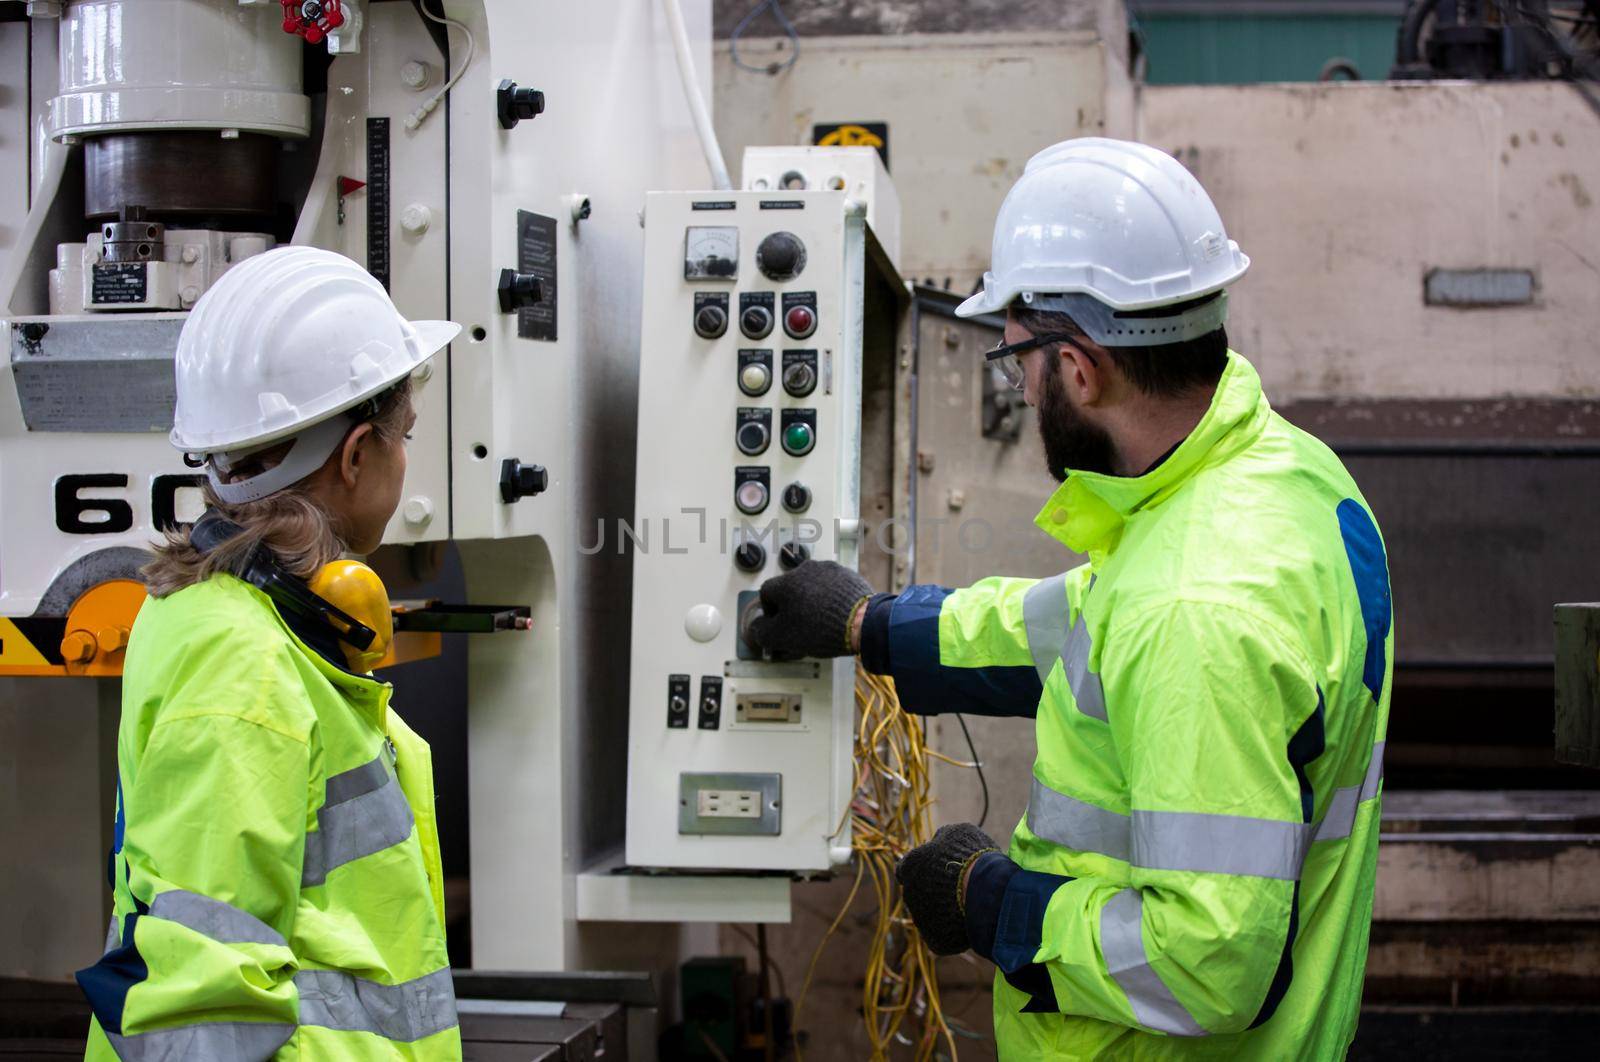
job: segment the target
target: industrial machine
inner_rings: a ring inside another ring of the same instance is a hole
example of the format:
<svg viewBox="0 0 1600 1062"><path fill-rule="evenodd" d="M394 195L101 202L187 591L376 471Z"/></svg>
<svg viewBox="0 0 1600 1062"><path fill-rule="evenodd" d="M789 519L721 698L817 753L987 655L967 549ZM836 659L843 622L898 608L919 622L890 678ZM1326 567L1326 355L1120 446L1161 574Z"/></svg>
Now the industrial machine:
<svg viewBox="0 0 1600 1062"><path fill-rule="evenodd" d="M630 509L590 427L632 407L641 278L638 214L646 189L705 185L664 7L620 1L540 6L506 0L71 0L65 3L0 3L0 158L16 180L0 184L0 715L20 741L39 730L45 705L87 739L37 742L6 762L20 801L5 817L6 844L40 867L25 896L7 896L8 925L48 924L48 941L14 958L17 973L63 977L97 953L103 930L103 859L111 813L105 779L114 779L115 678L141 593L136 574L149 541L199 512L198 478L166 441L173 400L171 358L187 309L233 264L283 243L312 244L352 256L388 287L403 314L461 322L463 337L414 377L421 413L411 440L406 490L385 542L398 545L456 544L469 601L526 605L531 632L476 641L467 664L475 963L484 967L556 970L577 968L604 934L579 934L571 877L600 850L621 844L622 818L579 814L584 791L623 790L621 757L602 760L608 719L624 717L622 677L606 660L591 603L626 576L627 557L581 557L573 535L584 520ZM670 5L708 69L709 4Z"/></svg>
<svg viewBox="0 0 1600 1062"><path fill-rule="evenodd" d="M868 277L903 288L876 233L898 234L898 205L879 158L870 148L770 148L746 153L744 191L653 193L646 200L644 343L641 358L635 527L656 530L659 538L635 550L626 863L651 868L821 872L849 860L847 808L853 788L854 660L770 660L744 634L763 580L815 557L857 565L862 538L863 383L865 358L893 356L871 340L886 330L867 315L894 315L898 304L870 299Z"/></svg>

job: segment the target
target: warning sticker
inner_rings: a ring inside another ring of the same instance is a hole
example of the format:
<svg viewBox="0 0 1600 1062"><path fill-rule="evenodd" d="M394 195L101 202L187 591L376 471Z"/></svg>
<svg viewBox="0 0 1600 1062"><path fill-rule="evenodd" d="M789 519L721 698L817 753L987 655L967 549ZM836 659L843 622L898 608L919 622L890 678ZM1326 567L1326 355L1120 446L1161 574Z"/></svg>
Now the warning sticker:
<svg viewBox="0 0 1600 1062"><path fill-rule="evenodd" d="M518 336L522 338L551 341L557 340L557 269L556 222L554 218L518 210L518 271L539 277L543 298L535 305L518 309Z"/></svg>
<svg viewBox="0 0 1600 1062"><path fill-rule="evenodd" d="M813 144L820 146L866 146L876 148L883 162L885 169L889 169L889 128L886 122L862 121L864 122L818 123L813 125Z"/></svg>

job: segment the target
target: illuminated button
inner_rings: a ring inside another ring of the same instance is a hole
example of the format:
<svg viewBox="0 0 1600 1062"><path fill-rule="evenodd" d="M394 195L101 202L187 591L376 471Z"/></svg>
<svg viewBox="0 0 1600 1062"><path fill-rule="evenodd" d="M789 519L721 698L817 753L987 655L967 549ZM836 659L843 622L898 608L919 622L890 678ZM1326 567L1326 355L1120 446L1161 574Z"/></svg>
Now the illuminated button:
<svg viewBox="0 0 1600 1062"><path fill-rule="evenodd" d="M793 338L804 338L809 336L814 332L816 325L816 315L810 307L802 305L791 306L785 313L784 320L785 331Z"/></svg>
<svg viewBox="0 0 1600 1062"><path fill-rule="evenodd" d="M764 510L768 503L768 487L758 480L747 480L738 486L736 493L736 503L739 509L747 514L757 514Z"/></svg>
<svg viewBox="0 0 1600 1062"><path fill-rule="evenodd" d="M783 428L783 448L792 455L801 455L810 451L814 443L814 437L812 429L807 423L796 421Z"/></svg>
<svg viewBox="0 0 1600 1062"><path fill-rule="evenodd" d="M749 362L741 370L739 379L740 387L745 393L753 396L765 393L770 385L770 371L765 364L758 362Z"/></svg>
<svg viewBox="0 0 1600 1062"><path fill-rule="evenodd" d="M769 442L769 431L766 425L754 420L749 420L739 425L736 435L736 444L743 453L754 456L766 450Z"/></svg>

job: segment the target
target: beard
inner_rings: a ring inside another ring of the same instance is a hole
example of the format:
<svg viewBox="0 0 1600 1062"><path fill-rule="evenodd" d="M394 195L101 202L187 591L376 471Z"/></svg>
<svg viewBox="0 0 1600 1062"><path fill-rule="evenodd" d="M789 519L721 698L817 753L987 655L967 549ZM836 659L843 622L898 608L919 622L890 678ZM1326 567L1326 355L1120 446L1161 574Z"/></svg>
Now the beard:
<svg viewBox="0 0 1600 1062"><path fill-rule="evenodd" d="M1050 473L1059 482L1064 482L1068 470L1112 474L1114 449L1109 433L1088 421L1071 403L1064 384L1060 359L1052 358L1054 364L1044 377L1040 405L1037 411L1038 427Z"/></svg>

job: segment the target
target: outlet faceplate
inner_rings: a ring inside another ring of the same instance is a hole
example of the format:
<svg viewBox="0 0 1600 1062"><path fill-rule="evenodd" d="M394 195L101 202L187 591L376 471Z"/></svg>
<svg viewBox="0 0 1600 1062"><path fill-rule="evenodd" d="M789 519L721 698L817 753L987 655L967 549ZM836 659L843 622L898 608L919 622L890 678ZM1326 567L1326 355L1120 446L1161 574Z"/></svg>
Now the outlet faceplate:
<svg viewBox="0 0 1600 1062"><path fill-rule="evenodd" d="M725 834L778 835L781 831L781 775L774 773L682 773L679 777L679 833L685 835Z"/></svg>

